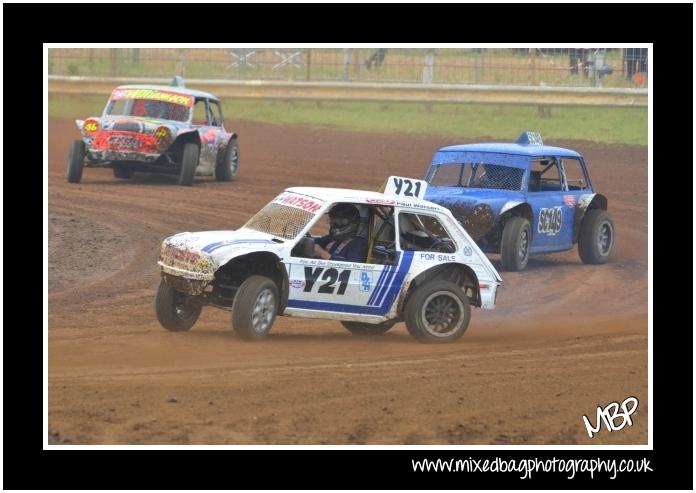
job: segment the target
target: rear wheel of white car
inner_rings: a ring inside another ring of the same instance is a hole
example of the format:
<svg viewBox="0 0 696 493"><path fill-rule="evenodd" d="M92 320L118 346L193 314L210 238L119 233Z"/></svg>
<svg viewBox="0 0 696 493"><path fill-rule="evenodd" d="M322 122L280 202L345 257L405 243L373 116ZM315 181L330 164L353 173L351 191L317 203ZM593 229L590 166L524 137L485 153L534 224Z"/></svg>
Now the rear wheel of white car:
<svg viewBox="0 0 696 493"><path fill-rule="evenodd" d="M240 153L236 138L231 138L227 146L222 161L218 163L215 172L215 177L217 181L231 181L235 179L238 170Z"/></svg>
<svg viewBox="0 0 696 493"><path fill-rule="evenodd" d="M470 306L469 301L462 289L455 283L440 280L427 283L417 288L408 299L404 313L404 317L409 333L420 342L433 343L442 343L455 341L462 336L468 327L470 319Z"/></svg>
<svg viewBox="0 0 696 493"><path fill-rule="evenodd" d="M67 169L67 181L71 183L79 183L81 180L83 170L86 151L85 145L82 140L73 140L70 147Z"/></svg>
<svg viewBox="0 0 696 493"><path fill-rule="evenodd" d="M613 222L608 212L600 209L591 209L585 213L581 227L578 242L578 248L580 257L583 262L587 264L599 264L606 263L612 253L615 239Z"/></svg>
<svg viewBox="0 0 696 493"><path fill-rule="evenodd" d="M274 281L266 277L255 275L246 279L239 288L235 296L232 309L232 324L235 331L243 340L256 340L264 338L271 329L277 313L279 300L278 289Z"/></svg>
<svg viewBox="0 0 696 493"><path fill-rule="evenodd" d="M371 324L349 321L342 321L341 323L347 330L356 335L377 336L384 334L392 328L396 323L392 321L383 322L378 324Z"/></svg>
<svg viewBox="0 0 696 493"><path fill-rule="evenodd" d="M125 167L119 166L113 168L113 174L115 178L124 179L128 179L132 178L133 174L132 170Z"/></svg>
<svg viewBox="0 0 696 493"><path fill-rule="evenodd" d="M515 216L507 220L504 227L501 242L501 263L504 270L509 271L522 271L526 266L529 258L529 254L532 237L530 223L526 218Z"/></svg>
<svg viewBox="0 0 696 493"><path fill-rule="evenodd" d="M155 303L156 312L158 320L163 327L170 331L186 331L191 329L198 319L202 309L201 306L192 305L188 296L184 293L177 291L163 280L161 280L156 296Z"/></svg>
<svg viewBox="0 0 696 493"><path fill-rule="evenodd" d="M200 150L198 146L194 143L186 143L183 148L181 168L178 181L179 185L186 186L190 186L192 185L196 170L198 166Z"/></svg>

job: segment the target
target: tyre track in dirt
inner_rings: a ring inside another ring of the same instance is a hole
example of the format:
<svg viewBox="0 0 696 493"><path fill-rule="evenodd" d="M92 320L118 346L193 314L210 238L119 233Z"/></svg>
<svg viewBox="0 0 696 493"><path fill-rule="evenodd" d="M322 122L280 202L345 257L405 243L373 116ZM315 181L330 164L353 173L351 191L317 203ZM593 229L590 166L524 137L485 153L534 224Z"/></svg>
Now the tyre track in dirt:
<svg viewBox="0 0 696 493"><path fill-rule="evenodd" d="M456 344L437 346L416 344L401 323L378 341L352 336L336 322L279 317L268 339L254 345L239 341L229 330L229 313L206 308L193 331L178 335L163 331L154 318L153 299L158 280L157 259L162 238L180 231L237 228L285 187L303 185L377 189L389 174L421 176L435 148L454 142L440 138L369 134L241 122L235 129L240 134L241 160L239 181L224 184L200 177L192 188L178 187L173 178L142 174L128 181L114 180L110 170L85 170L81 185L68 184L64 179L69 140L78 136L71 120L49 120L49 425L54 442L89 443L383 443L387 444L544 443L645 443L647 439L647 150L639 146L603 146L587 142L552 142L579 150L587 159L594 187L607 195L618 233L613 263L601 266L584 266L575 250L531 259L527 272L503 274L504 284L495 311L473 310L470 331ZM581 415L632 394L642 401L634 426L619 433L602 432L590 442L582 426Z"/></svg>

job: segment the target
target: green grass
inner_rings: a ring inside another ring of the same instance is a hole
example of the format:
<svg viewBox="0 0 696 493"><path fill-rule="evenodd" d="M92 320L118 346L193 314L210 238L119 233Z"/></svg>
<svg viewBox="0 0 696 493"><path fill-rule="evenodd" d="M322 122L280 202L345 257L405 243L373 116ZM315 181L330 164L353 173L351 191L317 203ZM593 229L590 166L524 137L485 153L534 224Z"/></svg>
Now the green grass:
<svg viewBox="0 0 696 493"><path fill-rule="evenodd" d="M523 130L539 131L544 140L551 143L555 140L586 140L602 143L647 145L648 113L646 108L553 107L551 117L539 118L537 107L498 105L453 105L435 104L429 113L424 104L400 103L295 102L244 100L226 100L223 105L228 128L234 129L234 120L246 120L278 124L301 125L383 133L403 133L451 137L453 141L484 137L509 142ZM49 116L83 118L100 114L106 101L104 96L83 96L49 95Z"/></svg>

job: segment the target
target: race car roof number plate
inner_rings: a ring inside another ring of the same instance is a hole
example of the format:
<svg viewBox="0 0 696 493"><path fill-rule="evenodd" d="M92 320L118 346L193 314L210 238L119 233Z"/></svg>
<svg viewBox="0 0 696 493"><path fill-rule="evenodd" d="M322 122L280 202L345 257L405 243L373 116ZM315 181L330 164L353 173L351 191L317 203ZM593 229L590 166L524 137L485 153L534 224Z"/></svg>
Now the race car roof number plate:
<svg viewBox="0 0 696 493"><path fill-rule="evenodd" d="M428 185L426 181L417 179L394 176L390 176L387 181L384 193L387 195L392 195L407 198L414 198L423 199Z"/></svg>

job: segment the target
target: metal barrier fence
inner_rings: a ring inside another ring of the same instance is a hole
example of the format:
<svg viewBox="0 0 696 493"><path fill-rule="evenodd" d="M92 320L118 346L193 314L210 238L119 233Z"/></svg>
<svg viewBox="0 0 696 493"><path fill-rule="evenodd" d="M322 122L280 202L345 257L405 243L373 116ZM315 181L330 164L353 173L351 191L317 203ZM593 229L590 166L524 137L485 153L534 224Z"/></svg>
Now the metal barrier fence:
<svg viewBox="0 0 696 493"><path fill-rule="evenodd" d="M647 88L648 48L625 48L603 49L569 48L558 49L452 48L442 49L370 48L337 49L329 48L216 48L212 49L188 48L50 48L48 52L49 75L108 77L171 77L175 75L198 79L363 82L403 82L433 84L460 84L577 87Z"/></svg>
<svg viewBox="0 0 696 493"><path fill-rule="evenodd" d="M648 107L647 89L519 86L403 83L344 82L240 81L212 79L187 79L186 83L190 87L210 92L222 98L336 101L382 101L431 103L455 103L468 104L472 103L534 105L540 107L540 116L545 116L550 106L569 106ZM126 84L170 84L172 80L161 78L132 78L61 76L50 75L48 79L48 92L81 95L92 94L109 95L115 86Z"/></svg>

